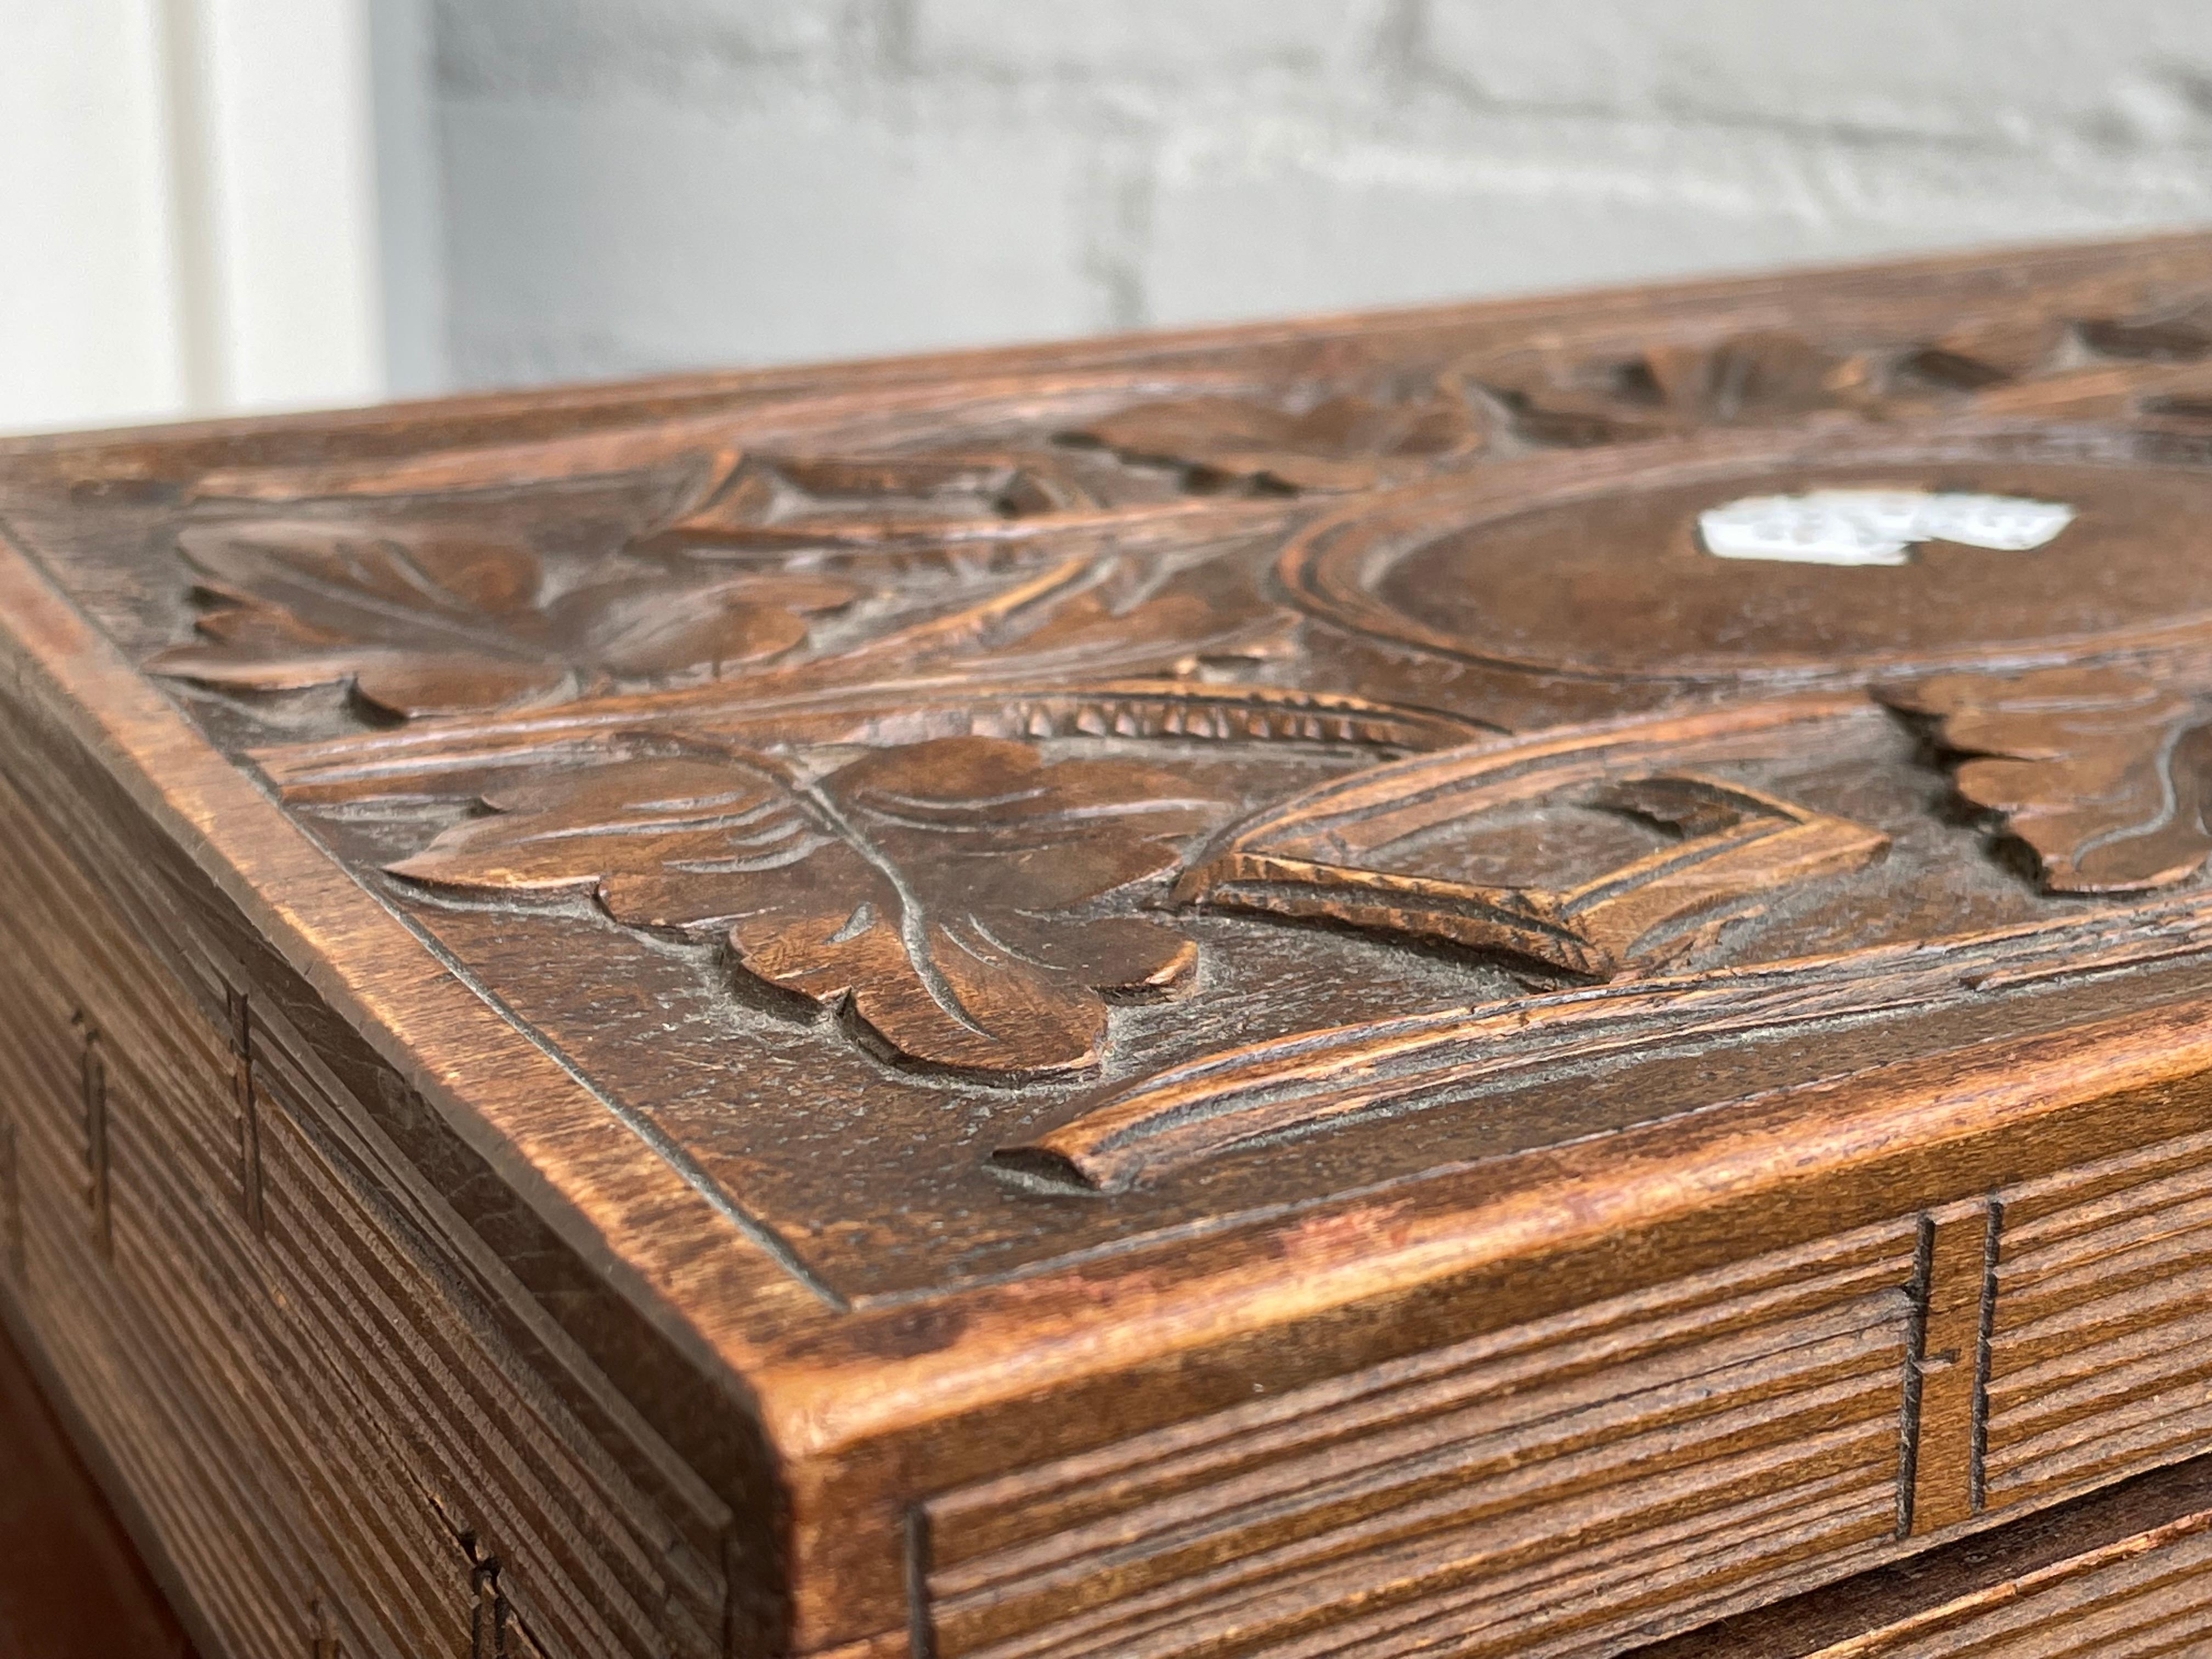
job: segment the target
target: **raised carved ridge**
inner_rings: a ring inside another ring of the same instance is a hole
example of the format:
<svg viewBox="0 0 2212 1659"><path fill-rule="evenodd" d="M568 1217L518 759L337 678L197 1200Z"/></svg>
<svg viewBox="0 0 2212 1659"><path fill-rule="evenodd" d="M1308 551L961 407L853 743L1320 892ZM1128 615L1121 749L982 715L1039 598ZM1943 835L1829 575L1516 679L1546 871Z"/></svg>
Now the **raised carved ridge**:
<svg viewBox="0 0 2212 1659"><path fill-rule="evenodd" d="M289 504L306 501L461 495L545 486L673 468L686 477L677 511L720 488L743 458L726 412L714 411L670 419L549 433L514 434L502 440L453 444L356 459L270 465L218 465L198 474L188 492L198 501Z"/></svg>

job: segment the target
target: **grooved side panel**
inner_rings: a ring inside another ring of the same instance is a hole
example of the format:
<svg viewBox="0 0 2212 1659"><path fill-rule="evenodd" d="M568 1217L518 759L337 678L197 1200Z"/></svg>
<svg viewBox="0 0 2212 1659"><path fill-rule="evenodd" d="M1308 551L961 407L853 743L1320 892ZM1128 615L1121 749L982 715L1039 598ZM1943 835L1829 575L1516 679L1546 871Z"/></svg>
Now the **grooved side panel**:
<svg viewBox="0 0 2212 1659"><path fill-rule="evenodd" d="M2212 1133L2188 1138L2019 1188L2004 1194L1989 1366L1986 1487L1990 1509L2043 1500L2056 1491L2104 1482L2200 1451L2212 1443Z"/></svg>
<svg viewBox="0 0 2212 1659"><path fill-rule="evenodd" d="M0 837L10 852L0 915L0 1116L14 1131L6 1183L24 1245L9 1292L73 1400L133 1490L206 1621L240 1654L295 1659L328 1635L343 1653L475 1659L499 1629L506 1650L708 1656L723 1645L718 1505L702 1494L686 1513L648 1497L478 1316L463 1275L425 1250L394 1195L369 1190L355 1171L368 1133L337 1105L327 1073L281 1017L263 1009L178 908L117 908L9 782L0 777Z"/></svg>
<svg viewBox="0 0 2212 1659"><path fill-rule="evenodd" d="M1901 1384L1912 1325L1919 1224L1909 1219L1264 1401L1119 1445L942 1496L926 1504L927 1621L939 1659L1213 1659L1246 1654L1527 1656L1582 1651L1613 1636L1741 1598L1896 1536L1900 1510Z"/></svg>
<svg viewBox="0 0 2212 1659"><path fill-rule="evenodd" d="M1808 1653L1804 1659L2171 1659L2203 1653L2212 1629L2212 1516L2200 1516L2150 1539L2136 1540L2027 1580L2008 1594L1980 1596Z"/></svg>
<svg viewBox="0 0 2212 1659"><path fill-rule="evenodd" d="M114 936L85 927L72 939L39 926L43 899L80 899L40 836L14 811L6 815L18 897L0 921L0 1087L21 1120L27 1258L19 1297L30 1331L149 1518L200 1615L238 1654L294 1656L307 1650L321 1622L353 1650L385 1656L465 1656L465 1562L368 1443L353 1412L333 1408L337 1381L326 1369L281 1367L271 1335L276 1311L249 1264L210 1223L222 1204L198 1136L160 1134L153 1113L186 1123L209 1105L180 1084L213 1059L191 1013L150 976L135 972ZM149 996L167 1042L120 1042L110 1080L118 1131L114 1175L125 1194L112 1261L101 1251L81 1190L83 1156L74 1009L79 986L94 981L110 997ZM361 1472L340 1491L325 1485L325 1457L346 1454ZM358 1528L338 1549L317 1516ZM343 1575L357 1577L356 1595L330 1593Z"/></svg>
<svg viewBox="0 0 2212 1659"><path fill-rule="evenodd" d="M2203 1653L2212 1626L2212 1457L2147 1474L2063 1505L2008 1518L2007 1523L1805 1594L1634 1651L1632 1659L2058 1659Z"/></svg>

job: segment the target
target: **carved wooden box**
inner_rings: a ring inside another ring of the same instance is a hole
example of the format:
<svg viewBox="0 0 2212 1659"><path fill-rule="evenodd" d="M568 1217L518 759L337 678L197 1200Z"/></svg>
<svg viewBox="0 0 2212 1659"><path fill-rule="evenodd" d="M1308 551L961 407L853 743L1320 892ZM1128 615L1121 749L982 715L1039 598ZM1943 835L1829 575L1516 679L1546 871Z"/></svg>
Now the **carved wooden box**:
<svg viewBox="0 0 2212 1659"><path fill-rule="evenodd" d="M0 1307L85 1430L212 1655L1173 1659L1613 1655L1743 1629L1759 1653L1814 1651L1918 1569L1994 1607L1958 1540L2058 1510L2094 1561L2044 1601L2212 1641L2212 1597L2180 1592L2200 1546L2203 1480L2145 1521L2107 1492L2205 1450L2212 1423L2212 239L2176 240L806 371L731 375L0 447Z"/></svg>

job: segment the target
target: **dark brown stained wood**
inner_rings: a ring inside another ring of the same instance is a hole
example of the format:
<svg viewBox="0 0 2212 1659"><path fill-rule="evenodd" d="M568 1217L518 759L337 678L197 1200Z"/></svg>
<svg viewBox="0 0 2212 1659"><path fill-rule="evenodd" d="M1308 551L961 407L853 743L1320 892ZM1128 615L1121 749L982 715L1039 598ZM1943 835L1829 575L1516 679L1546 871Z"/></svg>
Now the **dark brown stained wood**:
<svg viewBox="0 0 2212 1659"><path fill-rule="evenodd" d="M0 1296L127 1485L197 1619L240 1655L732 1655L779 1659L1318 1659L1330 1654L1601 1658L1928 1558L2203 1452L2212 1279L2212 904L2202 744L2212 701L2212 240L2174 240L957 356L0 445ZM2079 1573L2084 1632L2169 1604L2117 1559Z"/></svg>
<svg viewBox="0 0 2212 1659"><path fill-rule="evenodd" d="M0 1650L45 1659L193 1659L192 1645L95 1480L72 1448L66 1433L7 1330L0 1327Z"/></svg>
<svg viewBox="0 0 2212 1659"><path fill-rule="evenodd" d="M1206 799L1184 796L1173 775L1110 762L1042 763L1026 744L969 736L918 744L810 780L768 754L746 752L638 760L484 798L495 815L456 824L390 872L432 886L495 891L589 889L618 921L655 929L699 928L734 915L728 949L760 981L846 1012L886 1048L927 1062L1015 1074L1094 1066L1106 1036L1105 1000L1167 996L1195 965L1195 947L1170 930L1136 918L1089 923L1079 942L1039 919L1175 866L1176 840L1206 823ZM958 860L933 858L948 838L961 850Z"/></svg>

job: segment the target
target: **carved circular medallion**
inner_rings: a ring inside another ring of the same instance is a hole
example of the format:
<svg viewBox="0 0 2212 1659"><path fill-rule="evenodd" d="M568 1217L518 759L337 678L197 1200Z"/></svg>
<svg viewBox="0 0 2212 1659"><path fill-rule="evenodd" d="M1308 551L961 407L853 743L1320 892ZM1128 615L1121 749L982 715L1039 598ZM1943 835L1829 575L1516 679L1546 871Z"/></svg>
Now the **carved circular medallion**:
<svg viewBox="0 0 2212 1659"><path fill-rule="evenodd" d="M1315 526L1285 551L1280 574L1302 605L1352 630L1463 658L1575 675L1628 679L1849 678L1972 663L2046 663L2212 637L2212 466L2129 456L2118 434L2100 440L1989 433L1924 441L1828 433L1819 442L1678 446L1672 452L1544 458L1395 495Z"/></svg>

